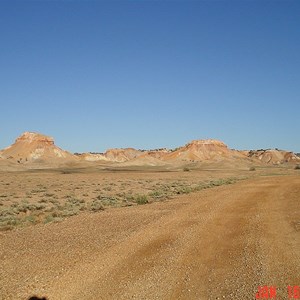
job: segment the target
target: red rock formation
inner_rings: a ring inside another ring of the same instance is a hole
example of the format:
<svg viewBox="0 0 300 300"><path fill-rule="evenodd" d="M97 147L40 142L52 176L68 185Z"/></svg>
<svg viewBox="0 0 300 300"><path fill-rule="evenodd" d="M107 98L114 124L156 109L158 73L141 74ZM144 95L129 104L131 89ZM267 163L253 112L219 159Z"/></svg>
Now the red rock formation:
<svg viewBox="0 0 300 300"><path fill-rule="evenodd" d="M223 142L216 140L209 139L207 140L195 140L189 143L184 146L179 148L172 152L165 155L163 159L167 160L178 159L190 161L218 160L226 158L245 158L246 156L238 151L229 149Z"/></svg>
<svg viewBox="0 0 300 300"><path fill-rule="evenodd" d="M37 133L30 132L26 132L16 139L15 143L8 147L2 150L1 156L4 158L14 160L20 163L26 163L36 161L50 161L54 159L78 159L74 155L55 146L53 138Z"/></svg>
<svg viewBox="0 0 300 300"><path fill-rule="evenodd" d="M265 150L261 149L262 150L252 150L248 152L248 157L260 160L261 162L271 164L293 163L299 163L300 159L297 155L292 152L285 151L283 150L273 149L269 149Z"/></svg>

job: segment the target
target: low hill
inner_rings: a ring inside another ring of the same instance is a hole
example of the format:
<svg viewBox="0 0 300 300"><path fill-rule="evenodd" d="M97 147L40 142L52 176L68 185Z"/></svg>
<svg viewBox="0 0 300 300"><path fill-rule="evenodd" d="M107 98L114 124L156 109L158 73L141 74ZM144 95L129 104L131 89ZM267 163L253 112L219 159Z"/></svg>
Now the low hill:
<svg viewBox="0 0 300 300"><path fill-rule="evenodd" d="M275 149L263 149L259 150L253 150L249 151L247 156L250 158L255 158L259 160L264 163L271 164L277 164L288 163L292 162L299 163L300 161L300 157L293 153L288 151Z"/></svg>
<svg viewBox="0 0 300 300"><path fill-rule="evenodd" d="M20 164L26 164L34 162L55 162L65 160L63 161L77 160L76 156L56 146L52 137L46 136L38 133L30 132L25 132L19 137L15 141L15 143L1 151L1 157L4 159L18 162Z"/></svg>

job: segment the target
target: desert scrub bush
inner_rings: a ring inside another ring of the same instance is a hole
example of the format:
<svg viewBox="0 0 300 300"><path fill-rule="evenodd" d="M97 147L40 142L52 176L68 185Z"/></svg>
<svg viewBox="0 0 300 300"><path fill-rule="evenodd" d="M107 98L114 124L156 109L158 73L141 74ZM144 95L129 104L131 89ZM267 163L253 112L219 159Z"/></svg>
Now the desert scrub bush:
<svg viewBox="0 0 300 300"><path fill-rule="evenodd" d="M86 202L82 199L80 199L72 197L73 198L68 198L66 201L66 203L69 203L73 205L78 206L82 205L82 204Z"/></svg>
<svg viewBox="0 0 300 300"><path fill-rule="evenodd" d="M44 220L44 224L46 224L52 222L59 222L63 220L63 218L61 217L50 214L50 215L45 216Z"/></svg>
<svg viewBox="0 0 300 300"><path fill-rule="evenodd" d="M44 224L46 224L52 222L53 222L54 218L52 215L47 215L44 219Z"/></svg>
<svg viewBox="0 0 300 300"><path fill-rule="evenodd" d="M124 194L121 201L123 202L123 206L125 203L125 206L132 206L134 201L134 196L131 194L125 194L124 192Z"/></svg>
<svg viewBox="0 0 300 300"><path fill-rule="evenodd" d="M163 185L161 185L161 189L165 192L168 192L172 190L172 186L165 184Z"/></svg>
<svg viewBox="0 0 300 300"><path fill-rule="evenodd" d="M127 194L124 196L127 201L133 201L134 200L134 196L131 194Z"/></svg>
<svg viewBox="0 0 300 300"><path fill-rule="evenodd" d="M296 170L300 170L300 164L297 164L295 167Z"/></svg>
<svg viewBox="0 0 300 300"><path fill-rule="evenodd" d="M185 172L189 172L190 170L190 168L186 167L184 167L183 170Z"/></svg>
<svg viewBox="0 0 300 300"><path fill-rule="evenodd" d="M24 222L28 222L34 224L36 224L37 223L36 216L32 215L28 215L30 216L26 216L24 219Z"/></svg>
<svg viewBox="0 0 300 300"><path fill-rule="evenodd" d="M48 201L48 199L42 198L37 201L40 203L47 203Z"/></svg>
<svg viewBox="0 0 300 300"><path fill-rule="evenodd" d="M249 169L249 171L255 171L257 169L255 167L251 166Z"/></svg>
<svg viewBox="0 0 300 300"><path fill-rule="evenodd" d="M213 187L223 185L224 183L222 179L214 181L210 181L208 184L208 187Z"/></svg>
<svg viewBox="0 0 300 300"><path fill-rule="evenodd" d="M57 208L54 206L47 206L44 211L45 213L52 212Z"/></svg>
<svg viewBox="0 0 300 300"><path fill-rule="evenodd" d="M224 180L223 179L224 184L232 184L237 182L237 179L235 178L228 178Z"/></svg>
<svg viewBox="0 0 300 300"><path fill-rule="evenodd" d="M103 205L108 206L116 206L118 204L119 200L117 197L104 195L100 195L95 198L95 199L100 200Z"/></svg>
<svg viewBox="0 0 300 300"><path fill-rule="evenodd" d="M46 201L49 202L53 204L54 205L59 205L60 202L58 200L54 199L50 199Z"/></svg>
<svg viewBox="0 0 300 300"><path fill-rule="evenodd" d="M173 187L178 187L176 186L183 184L181 182L177 181L173 182L172 182L170 186Z"/></svg>
<svg viewBox="0 0 300 300"><path fill-rule="evenodd" d="M86 209L85 202L83 199L79 199L72 197L74 198L68 198L64 204L65 205L58 205L57 207L61 212L61 216L65 217L70 216L76 215L81 211Z"/></svg>
<svg viewBox="0 0 300 300"><path fill-rule="evenodd" d="M149 203L147 195L136 195L134 199L135 202L139 205L143 205Z"/></svg>
<svg viewBox="0 0 300 300"><path fill-rule="evenodd" d="M94 199L90 204L89 209L90 211L95 212L104 210L104 207L100 200L96 199Z"/></svg>
<svg viewBox="0 0 300 300"><path fill-rule="evenodd" d="M70 206L66 207L68 208L62 210L61 215L63 217L67 217L76 215L80 212L79 211L78 207Z"/></svg>
<svg viewBox="0 0 300 300"><path fill-rule="evenodd" d="M7 208L9 207L0 209L0 218L1 220L8 216L12 216L16 214L15 211L11 208Z"/></svg>
<svg viewBox="0 0 300 300"><path fill-rule="evenodd" d="M237 181L233 178L229 178L225 179L221 179L212 181L209 182L208 186L211 187L225 185L234 183Z"/></svg>
<svg viewBox="0 0 300 300"><path fill-rule="evenodd" d="M193 188L194 191L200 191L209 187L207 185L203 183L198 183L200 184L196 184Z"/></svg>
<svg viewBox="0 0 300 300"><path fill-rule="evenodd" d="M159 189L160 190L155 190L149 193L148 195L152 198L157 199L162 198L166 196L164 191Z"/></svg>
<svg viewBox="0 0 300 300"><path fill-rule="evenodd" d="M5 230L10 230L14 228L14 226L18 225L20 222L12 208L1 208L0 211L0 230L4 231Z"/></svg>
<svg viewBox="0 0 300 300"><path fill-rule="evenodd" d="M194 191L193 188L192 188L189 186L183 186L176 188L175 192L177 193L175 194L188 194Z"/></svg>
<svg viewBox="0 0 300 300"><path fill-rule="evenodd" d="M120 198L124 198L125 194L124 192L118 192L120 193L116 193L116 196Z"/></svg>
<svg viewBox="0 0 300 300"><path fill-rule="evenodd" d="M31 204L26 201L23 201L19 204L14 203L10 206L13 207L17 214L18 213L26 213L28 211L33 211L42 210L46 207L45 205L40 203L32 204Z"/></svg>
<svg viewBox="0 0 300 300"><path fill-rule="evenodd" d="M39 203L37 203L32 206L33 208L33 210L39 210L37 211L42 210L46 208L46 205Z"/></svg>

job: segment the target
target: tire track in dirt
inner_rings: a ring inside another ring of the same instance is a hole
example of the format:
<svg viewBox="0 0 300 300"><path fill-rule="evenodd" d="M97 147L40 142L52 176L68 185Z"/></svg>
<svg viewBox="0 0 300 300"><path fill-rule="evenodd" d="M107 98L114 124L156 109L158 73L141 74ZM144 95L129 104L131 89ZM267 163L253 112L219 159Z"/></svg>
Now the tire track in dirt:
<svg viewBox="0 0 300 300"><path fill-rule="evenodd" d="M284 183L279 180L272 183L268 178L258 180L252 183L239 183L240 187L221 187L206 193L189 196L189 203L179 211L175 211L163 219L155 222L141 232L134 235L108 254L107 264L102 264L102 272L98 270L98 260L93 267L95 276L89 277L90 281L85 287L74 288L71 298L78 299L87 296L91 299L105 299L109 298L128 299L212 299L218 298L235 299L253 299L258 285L278 285L281 293L283 283L280 279L279 269L274 274L268 270L274 266L274 260L279 260L275 253L270 260L267 248L277 243L276 237L268 238L271 233L271 229L266 228L265 223L270 215L270 204L274 205L274 201L278 196L278 191L291 189L293 185ZM270 220L270 226L274 226L274 220ZM111 264L112 257L118 258ZM288 268L294 274L294 268ZM283 224L277 224L281 229Z"/></svg>

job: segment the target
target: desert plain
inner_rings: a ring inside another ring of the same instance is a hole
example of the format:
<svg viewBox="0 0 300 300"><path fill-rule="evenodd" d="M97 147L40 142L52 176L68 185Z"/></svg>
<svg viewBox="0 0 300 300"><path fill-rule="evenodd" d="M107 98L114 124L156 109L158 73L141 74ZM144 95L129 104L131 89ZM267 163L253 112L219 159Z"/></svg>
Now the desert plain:
<svg viewBox="0 0 300 300"><path fill-rule="evenodd" d="M152 152L145 158L132 157L133 161L107 161L108 155L96 161L75 161L65 163L49 162L49 148L47 160L32 163L23 145L2 151L0 177L0 299L28 299L32 296L53 300L58 299L244 299L272 298L276 291L276 299L295 299L299 296L300 273L300 171L293 161L274 162L270 159L252 159L253 152L229 155L223 148L216 160L215 141L204 144L196 142L188 145L172 152L161 151L172 157L178 152L185 157L181 160L169 160L154 164L160 155ZM206 156L214 152L214 158L197 160L196 153ZM257 293L259 287L268 287L265 295ZM27 142L29 149L32 145L32 139ZM187 149L192 157L187 158ZM40 143L37 149L43 149ZM9 157L4 155L9 150Z"/></svg>

